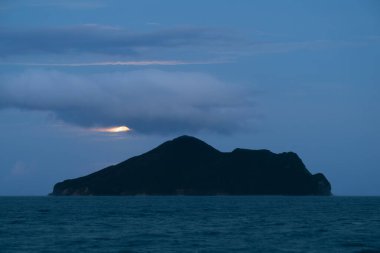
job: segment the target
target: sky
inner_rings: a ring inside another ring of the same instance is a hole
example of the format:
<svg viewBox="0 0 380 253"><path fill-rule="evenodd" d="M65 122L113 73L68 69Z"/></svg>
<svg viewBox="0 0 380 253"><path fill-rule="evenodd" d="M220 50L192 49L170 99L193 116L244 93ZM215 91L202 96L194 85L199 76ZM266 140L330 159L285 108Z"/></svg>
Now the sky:
<svg viewBox="0 0 380 253"><path fill-rule="evenodd" d="M150 1L54 0L0 0L0 195L48 195L55 183L65 179L79 177L143 153L168 140L184 134L195 136L222 151L228 152L237 147L255 149L268 149L276 153L292 151L297 153L312 173L323 172L330 181L334 195L380 195L379 147L380 143L380 1L345 1L330 0L238 1L210 0L179 1L175 0ZM114 132L112 127L124 126L124 132Z"/></svg>

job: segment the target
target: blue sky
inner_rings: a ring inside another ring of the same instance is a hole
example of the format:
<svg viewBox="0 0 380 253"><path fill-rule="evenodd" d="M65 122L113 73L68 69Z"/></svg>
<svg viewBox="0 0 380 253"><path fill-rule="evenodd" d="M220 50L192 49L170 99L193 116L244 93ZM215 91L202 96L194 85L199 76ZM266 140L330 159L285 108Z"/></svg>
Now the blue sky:
<svg viewBox="0 0 380 253"><path fill-rule="evenodd" d="M336 195L380 195L378 162L380 118L380 70L380 3L376 1L134 1L31 1L5 1L0 2L0 180L0 195L44 195L50 192L55 182L81 176L147 151L164 141L183 134L189 134L199 137L222 151L229 151L237 147L257 149L269 149L275 152L293 151L298 153L312 173L323 172L330 180ZM125 133L107 133L94 130L119 125L127 125L132 131Z"/></svg>

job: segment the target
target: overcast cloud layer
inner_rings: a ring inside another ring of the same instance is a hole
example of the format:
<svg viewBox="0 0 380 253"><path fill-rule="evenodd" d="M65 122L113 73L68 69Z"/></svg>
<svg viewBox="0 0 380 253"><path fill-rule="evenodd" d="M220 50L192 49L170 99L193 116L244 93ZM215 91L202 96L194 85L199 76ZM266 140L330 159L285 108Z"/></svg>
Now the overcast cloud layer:
<svg viewBox="0 0 380 253"><path fill-rule="evenodd" d="M234 60L239 57L260 53L280 53L299 50L311 50L334 47L359 46L365 42L353 41L315 40L301 41L285 40L279 35L265 35L256 32L253 38L243 37L239 35L237 31L230 29L220 29L205 27L177 27L142 30L137 31L115 26L110 26L95 24L85 24L59 27L21 28L0 26L0 64L67 66L75 67L92 65L115 65L121 62L127 62L129 66L135 61L165 63L169 62L173 65L188 64L202 64L221 63Z"/></svg>
<svg viewBox="0 0 380 253"><path fill-rule="evenodd" d="M28 110L52 111L58 118L68 123L86 127L125 125L140 133L151 133L194 132L202 130L227 133L244 128L250 124L253 119L254 112L251 91L232 85L228 85L210 75L192 72L169 72L153 70L146 70L101 74L79 75L55 71L33 70L14 75L0 77L0 108L16 108Z"/></svg>
<svg viewBox="0 0 380 253"><path fill-rule="evenodd" d="M239 40L229 32L214 29L185 27L141 32L137 32L117 27L107 26L91 24L66 27L18 29L14 28L0 27L0 57L21 56L27 54L33 55L56 54L88 54L107 55L115 57L145 57L148 55L152 56L152 50L156 53L160 50L167 50L184 49L192 51L194 53L201 48L208 48L203 52L212 51L214 52L219 49L231 47L232 43L235 47Z"/></svg>

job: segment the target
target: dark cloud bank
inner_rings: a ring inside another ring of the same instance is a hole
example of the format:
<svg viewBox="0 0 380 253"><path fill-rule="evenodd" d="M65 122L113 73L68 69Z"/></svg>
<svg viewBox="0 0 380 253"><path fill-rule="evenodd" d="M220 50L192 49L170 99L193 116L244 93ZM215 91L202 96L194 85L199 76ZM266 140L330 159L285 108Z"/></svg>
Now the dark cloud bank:
<svg viewBox="0 0 380 253"><path fill-rule="evenodd" d="M208 131L229 133L246 128L250 125L254 115L252 96L252 92L246 88L227 84L207 74L188 72L171 72L152 70L133 71L116 73L83 75L52 71L32 70L16 75L0 76L0 108L17 108L27 110L37 110L53 112L57 118L71 124L87 127L126 125L138 132L145 133L160 133Z"/></svg>
<svg viewBox="0 0 380 253"><path fill-rule="evenodd" d="M214 29L186 27L154 31L138 32L134 32L124 29L113 27L91 24L68 27L29 29L23 29L0 27L0 57L7 57L16 55L33 54L74 54L78 53L83 54L102 54L120 56L132 56L145 55L149 50L168 49L172 50L178 48L194 48L205 47L209 50L214 50L219 47L228 47L234 41L235 45L238 40L229 33Z"/></svg>
<svg viewBox="0 0 380 253"><path fill-rule="evenodd" d="M179 27L167 29L140 31L133 31L124 28L94 24L88 24L64 27L36 28L23 29L14 27L0 27L0 59L4 62L0 64L25 64L42 63L42 65L57 64L64 62L73 63L73 61L106 61L119 60L123 61L130 60L150 60L154 59L158 60L173 59L185 61L197 59L197 62L227 62L236 57L260 53L278 53L299 50L310 50L341 46L349 46L349 42L323 40L309 41L284 41L279 38L266 38L258 33L253 41L245 37L240 36L236 30L195 27ZM29 62L28 57L37 57L37 62ZM72 64L78 66L87 64Z"/></svg>

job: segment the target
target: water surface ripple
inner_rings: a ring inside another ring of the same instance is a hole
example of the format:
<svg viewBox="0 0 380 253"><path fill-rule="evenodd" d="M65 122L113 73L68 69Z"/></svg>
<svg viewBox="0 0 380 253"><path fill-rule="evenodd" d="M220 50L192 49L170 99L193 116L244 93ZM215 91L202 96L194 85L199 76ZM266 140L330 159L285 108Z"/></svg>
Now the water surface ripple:
<svg viewBox="0 0 380 253"><path fill-rule="evenodd" d="M335 197L227 196L198 197L192 196L140 196L136 197L0 197L0 252L335 252L380 253L380 197Z"/></svg>

